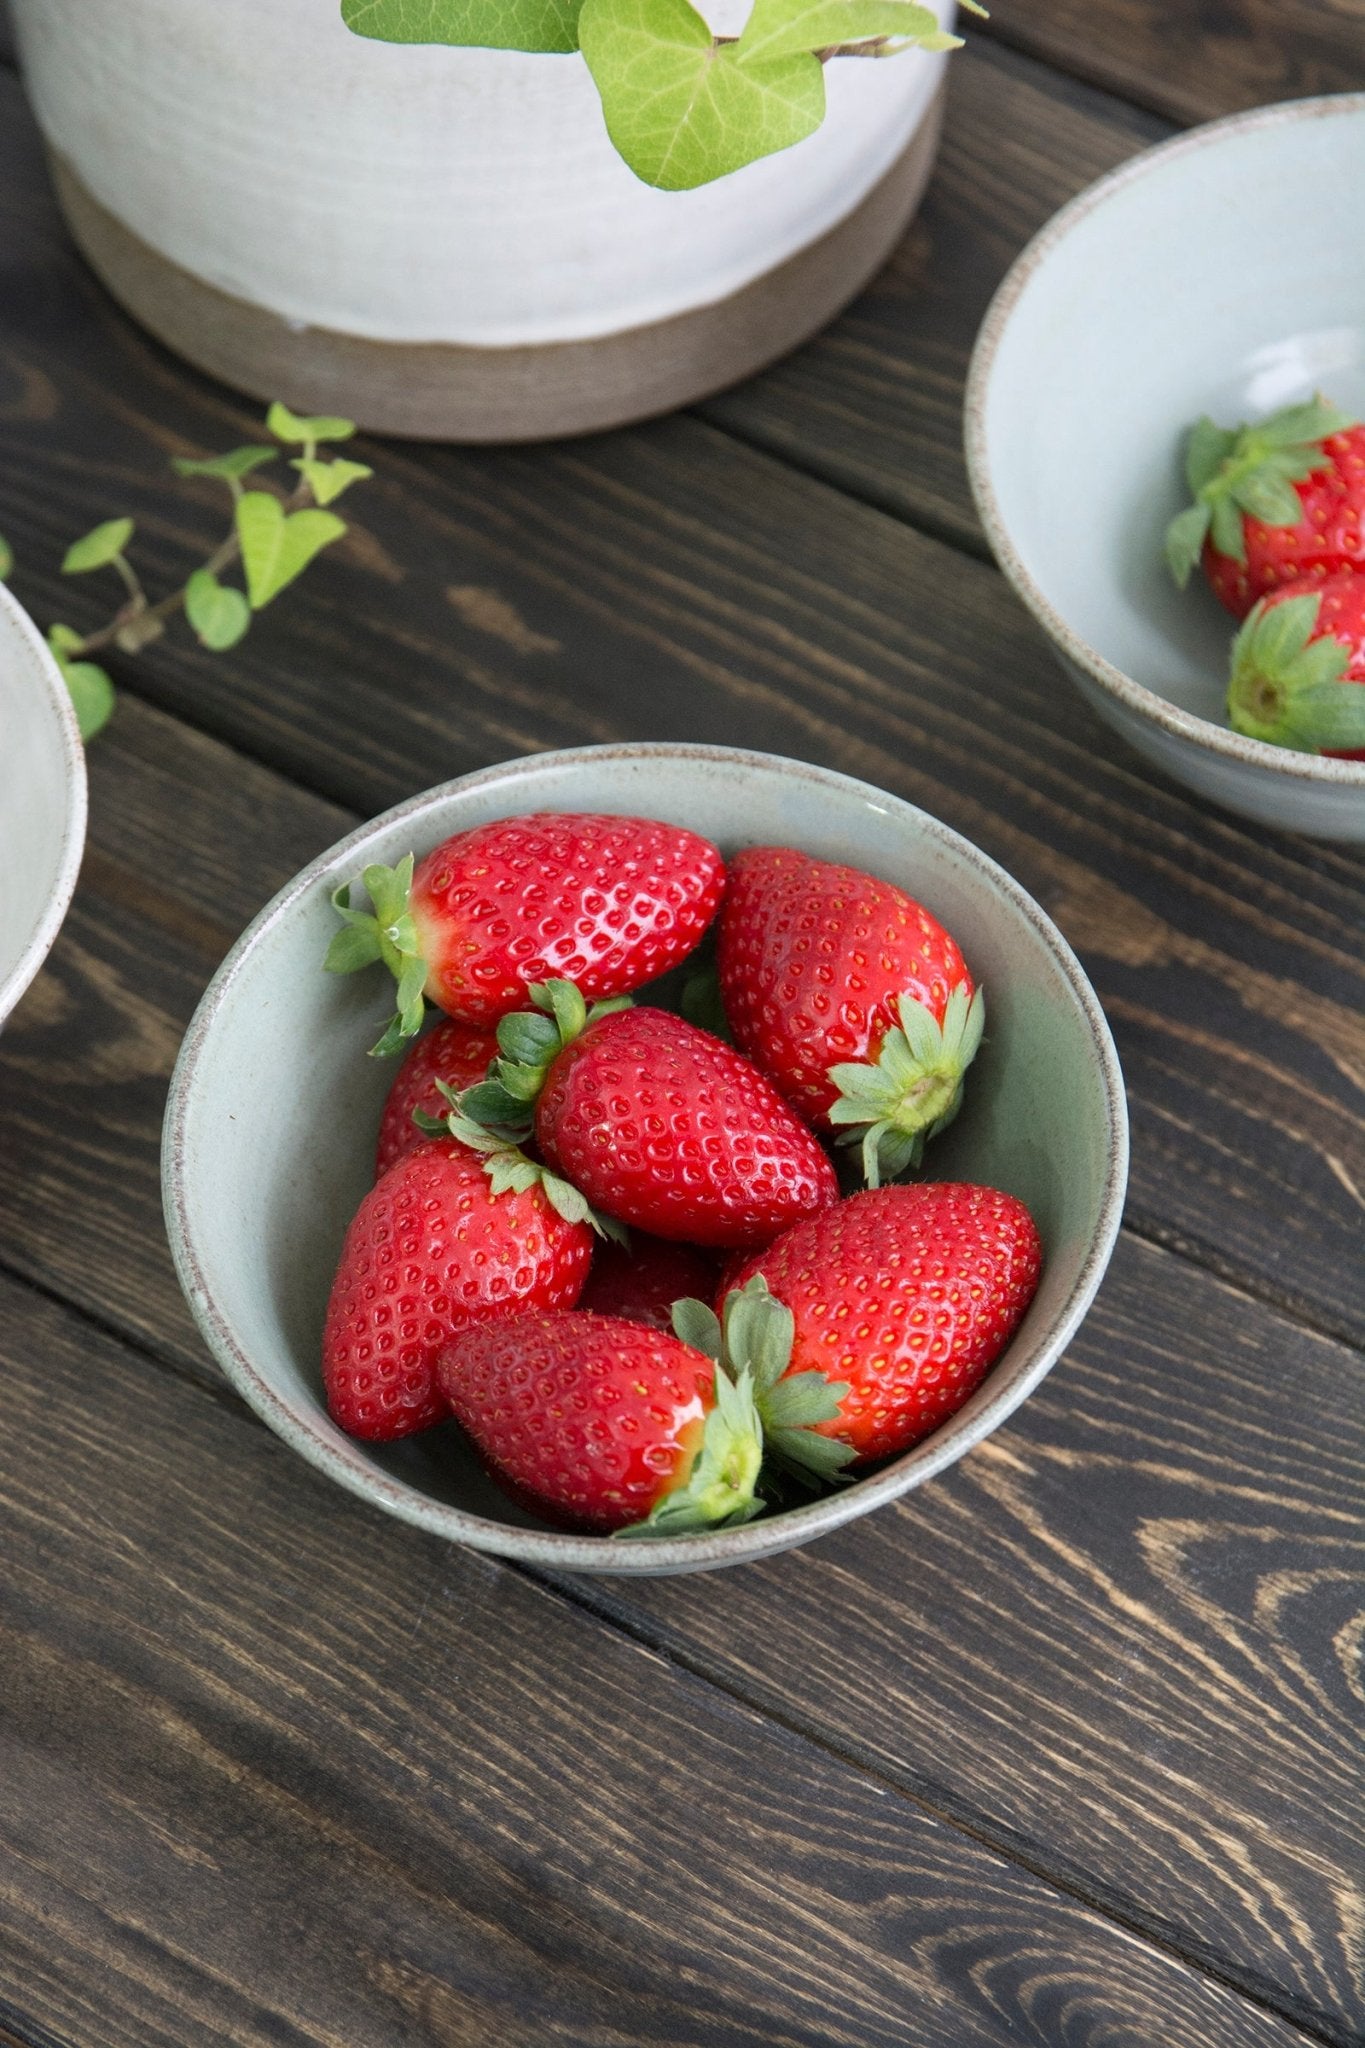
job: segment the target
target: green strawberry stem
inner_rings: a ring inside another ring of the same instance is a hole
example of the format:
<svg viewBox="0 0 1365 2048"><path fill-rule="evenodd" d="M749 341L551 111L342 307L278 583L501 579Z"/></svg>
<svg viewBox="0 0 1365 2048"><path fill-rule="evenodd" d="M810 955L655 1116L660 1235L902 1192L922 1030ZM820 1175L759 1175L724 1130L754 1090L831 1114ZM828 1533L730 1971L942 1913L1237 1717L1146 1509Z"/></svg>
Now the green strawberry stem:
<svg viewBox="0 0 1365 2048"><path fill-rule="evenodd" d="M1194 501L1171 522L1166 533L1166 559L1178 586L1184 588L1208 538L1219 553L1245 564L1244 514L1270 526L1294 527L1303 516L1303 505L1293 486L1324 465L1323 442L1357 423L1319 397L1284 409L1257 423L1224 430L1206 416L1197 421L1190 434L1184 470Z"/></svg>
<svg viewBox="0 0 1365 2048"><path fill-rule="evenodd" d="M978 987L969 999L965 983L959 982L950 993L941 1026L928 1008L906 993L897 1000L900 1026L887 1031L874 1064L840 1063L829 1068L829 1079L841 1092L828 1113L832 1124L852 1127L839 1142L861 1145L865 1183L871 1188L921 1162L926 1142L953 1122L961 1106L965 1072L979 1049L984 1029L984 995Z"/></svg>
<svg viewBox="0 0 1365 2048"><path fill-rule="evenodd" d="M715 1370L713 1407L705 1419L701 1443L685 1478L658 1501L646 1520L616 1532L626 1538L671 1536L746 1522L763 1510L755 1491L763 1461L764 1432L755 1401L751 1375L742 1371L734 1381L718 1363Z"/></svg>
<svg viewBox="0 0 1365 2048"><path fill-rule="evenodd" d="M690 1298L674 1303L672 1321L678 1339L714 1359L719 1371L750 1380L766 1443L776 1462L808 1484L836 1479L855 1454L850 1446L816 1431L815 1424L836 1419L850 1384L830 1381L819 1370L789 1373L794 1327L792 1312L772 1295L762 1275L755 1275L743 1288L728 1293L719 1319L705 1303Z"/></svg>
<svg viewBox="0 0 1365 2048"><path fill-rule="evenodd" d="M525 1192L539 1185L551 1207L567 1222L586 1222L597 1235L629 1247L629 1234L619 1221L594 1209L578 1189L541 1163L533 1160L504 1137L491 1132L460 1113L460 1097L439 1079L435 1086L452 1107L446 1119L433 1118L420 1111L414 1112L414 1121L431 1136L451 1136L483 1155L483 1167L495 1196L510 1192Z"/></svg>
<svg viewBox="0 0 1365 2048"><path fill-rule="evenodd" d="M534 1109L552 1062L593 1022L615 1011L632 1007L630 996L619 996L588 1005L574 983L563 979L552 979L527 989L536 1010L504 1016L496 1030L501 1057L492 1062L487 1078L462 1094L457 1108L464 1119L503 1140L519 1145L533 1134Z"/></svg>
<svg viewBox="0 0 1365 2048"><path fill-rule="evenodd" d="M332 904L343 921L343 929L334 935L323 964L326 971L339 974L352 973L380 959L397 982L397 1009L371 1051L371 1056L386 1057L395 1054L421 1029L428 967L420 949L410 904L414 859L410 853L393 868L374 863L363 870L361 880L372 906L369 912L352 907L350 884L343 884L332 895Z"/></svg>
<svg viewBox="0 0 1365 2048"><path fill-rule="evenodd" d="M1314 593L1278 601L1263 599L1249 613L1233 643L1227 710L1232 729L1246 736L1302 752L1349 751L1365 747L1365 686L1344 679L1351 659L1351 648L1330 634L1315 638L1321 599Z"/></svg>

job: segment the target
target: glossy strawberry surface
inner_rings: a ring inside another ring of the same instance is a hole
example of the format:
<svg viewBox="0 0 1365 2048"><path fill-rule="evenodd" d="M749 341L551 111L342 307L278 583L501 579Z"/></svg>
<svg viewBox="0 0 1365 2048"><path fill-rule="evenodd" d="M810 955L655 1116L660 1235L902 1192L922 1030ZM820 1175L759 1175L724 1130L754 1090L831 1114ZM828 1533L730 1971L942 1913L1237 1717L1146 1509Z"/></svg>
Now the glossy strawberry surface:
<svg viewBox="0 0 1365 2048"><path fill-rule="evenodd" d="M588 1279L578 1303L579 1310L619 1317L671 1332L671 1304L682 1298L709 1299L716 1285L716 1259L689 1245L653 1238L638 1230L630 1232L628 1246L608 1240L597 1245Z"/></svg>
<svg viewBox="0 0 1365 2048"><path fill-rule="evenodd" d="M873 1062L889 1029L896 1023L896 1002L907 993L942 1024L950 992L961 984L970 996L973 982L957 942L929 912L901 889L852 867L819 860L791 848L761 847L744 850L730 863L728 888L718 927L718 961L722 999L738 1046L762 1069L802 1116L819 1128L829 1128L828 1112L841 1091L828 1077L837 1062Z"/></svg>
<svg viewBox="0 0 1365 2048"><path fill-rule="evenodd" d="M836 1176L822 1148L756 1067L724 1042L668 1012L641 1007L608 1014L594 1022L553 1060L535 1111L535 1133L546 1162L572 1182L597 1209L659 1237L706 1246L763 1244L800 1218L828 1207L839 1196Z"/></svg>
<svg viewBox="0 0 1365 2048"><path fill-rule="evenodd" d="M574 981L589 1001L627 993L665 973L692 951L714 916L726 882L720 853L691 831L655 821L606 815L541 813L501 820L458 834L431 851L414 870L410 903L419 949L428 969L425 993L451 1015L486 1026L524 1004L529 986L556 976Z"/></svg>
<svg viewBox="0 0 1365 2048"><path fill-rule="evenodd" d="M688 1474L712 1401L715 1372L711 1360L663 1331L610 1316L578 1312L555 1316L522 1315L462 1332L442 1353L438 1370L443 1395L493 1471L524 1504L534 1504L550 1519L605 1533L642 1520Z"/></svg>
<svg viewBox="0 0 1365 2048"><path fill-rule="evenodd" d="M359 1437L380 1441L404 1436L439 1421L446 1411L434 1377L436 1355L460 1327L521 1308L568 1309L576 1301L589 1271L593 1233L586 1223L568 1223L552 1209L540 1188L494 1196L479 1156L455 1140L434 1140L402 1158L369 1190L347 1232L329 1301L323 1335L323 1375L329 1410L340 1427Z"/></svg>
<svg viewBox="0 0 1365 2048"><path fill-rule="evenodd" d="M1243 618L1259 598L1287 583L1309 575L1320 579L1350 566L1365 571L1365 425L1355 425L1323 441L1321 466L1294 485L1303 510L1297 525L1269 525L1248 513L1243 516L1244 563L1219 551L1210 539L1204 547L1203 568L1215 595L1234 616Z"/></svg>
<svg viewBox="0 0 1365 2048"><path fill-rule="evenodd" d="M395 1076L383 1109L377 1145L376 1179L405 1154L430 1139L414 1120L415 1111L443 1119L450 1108L436 1085L441 1081L457 1093L481 1081L498 1049L495 1034L444 1018L411 1045Z"/></svg>
<svg viewBox="0 0 1365 2048"><path fill-rule="evenodd" d="M850 1444L860 1465L899 1453L933 1430L969 1397L1005 1348L1035 1291L1041 1268L1041 1241L1026 1207L1009 1194L971 1184L932 1183L887 1187L855 1194L824 1215L795 1227L732 1275L735 1287L761 1273L774 1296L790 1309L796 1322L789 1374L813 1369L849 1386L836 1420L816 1425L820 1433Z"/></svg>

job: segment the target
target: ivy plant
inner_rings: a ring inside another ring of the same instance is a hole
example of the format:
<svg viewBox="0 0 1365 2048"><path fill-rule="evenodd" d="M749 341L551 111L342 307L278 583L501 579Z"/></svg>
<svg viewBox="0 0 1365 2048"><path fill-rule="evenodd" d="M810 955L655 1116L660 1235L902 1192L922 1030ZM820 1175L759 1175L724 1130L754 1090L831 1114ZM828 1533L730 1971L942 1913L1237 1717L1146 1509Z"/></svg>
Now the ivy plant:
<svg viewBox="0 0 1365 2048"><path fill-rule="evenodd" d="M460 45L556 54L582 53L600 96L608 135L622 158L644 182L664 190L692 189L802 140L819 128L825 114L824 63L835 57L884 57L912 48L946 50L961 46L961 39L942 30L930 9L911 0L757 0L739 37L717 37L689 0L341 0L342 20L358 35L391 43ZM986 13L976 0L962 0L971 13Z"/></svg>
<svg viewBox="0 0 1365 2048"><path fill-rule="evenodd" d="M110 647L131 655L161 635L172 616L182 610L203 647L222 652L241 641L254 615L291 583L323 549L346 532L345 522L328 508L351 484L373 474L368 466L318 450L351 437L355 424L339 417L299 417L278 401L270 406L266 424L274 443L247 445L210 458L173 458L172 467L179 476L218 478L231 496L231 527L222 542L180 587L152 603L126 553L136 528L132 517L106 519L69 547L61 565L63 575L83 575L110 568L123 584L124 600L105 625L87 634L59 622L50 627L47 640L69 687L83 739L91 739L109 719L116 698L107 670L90 658ZM300 451L288 459L298 478L286 495L245 482L290 449ZM0 582L15 566L12 550L0 536ZM244 588L223 580L224 573L239 564Z"/></svg>

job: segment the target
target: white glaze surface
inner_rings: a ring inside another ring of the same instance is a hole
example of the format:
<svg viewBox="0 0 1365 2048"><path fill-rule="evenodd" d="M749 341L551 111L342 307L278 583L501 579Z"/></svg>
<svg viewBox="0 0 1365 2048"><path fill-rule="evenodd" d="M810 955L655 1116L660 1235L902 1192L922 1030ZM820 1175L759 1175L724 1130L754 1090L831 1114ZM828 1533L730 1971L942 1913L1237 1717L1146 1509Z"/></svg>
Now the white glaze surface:
<svg viewBox="0 0 1365 2048"><path fill-rule="evenodd" d="M230 6L187 5L185 0L14 0L27 86L42 128L98 200L152 247L205 281L294 321L380 340L506 346L588 338L659 320L730 295L822 234L856 206L906 146L929 106L945 59L914 52L887 62L850 60L825 67L829 110L822 129L800 145L690 194L657 193L629 173L608 142L596 94L581 57L386 45L355 37L342 25L337 0L234 0ZM741 0L720 0L712 24L727 31L748 13ZM929 0L947 22L953 0Z"/></svg>
<svg viewBox="0 0 1365 2048"><path fill-rule="evenodd" d="M4 587L0 585L0 873L0 1023L8 1016L33 978L54 941L74 889L84 843L86 816L85 758L68 694L57 667L31 621Z"/></svg>

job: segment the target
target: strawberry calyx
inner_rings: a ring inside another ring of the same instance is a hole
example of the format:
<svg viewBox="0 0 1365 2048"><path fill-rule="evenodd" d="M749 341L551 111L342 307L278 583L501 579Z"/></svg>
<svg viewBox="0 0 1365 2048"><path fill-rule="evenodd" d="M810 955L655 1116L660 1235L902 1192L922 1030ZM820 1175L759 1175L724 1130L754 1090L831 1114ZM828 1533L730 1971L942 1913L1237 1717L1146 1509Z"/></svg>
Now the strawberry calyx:
<svg viewBox="0 0 1365 2048"><path fill-rule="evenodd" d="M1245 565L1244 514L1272 527L1295 527L1303 517L1303 505L1294 486L1325 465L1324 441L1357 423L1318 396L1311 400L1284 408L1262 421L1225 430L1205 415L1190 430L1184 473L1194 501L1168 525L1165 542L1166 559L1176 582L1183 589L1208 540L1219 553Z"/></svg>
<svg viewBox="0 0 1365 2048"><path fill-rule="evenodd" d="M816 1369L789 1373L794 1332L793 1313L772 1295L762 1275L755 1275L744 1287L727 1293L719 1318L706 1303L688 1298L673 1305L673 1328L680 1340L715 1360L718 1373L751 1382L755 1409L761 1422L764 1442L776 1461L809 1484L835 1480L856 1454L849 1445L817 1432L814 1425L836 1419L850 1383L830 1380Z"/></svg>
<svg viewBox="0 0 1365 2048"><path fill-rule="evenodd" d="M527 991L536 1009L509 1014L496 1026L500 1056L491 1063L486 1079L463 1093L457 1108L464 1119L507 1142L518 1145L531 1136L534 1126L534 1109L553 1061L601 1016L634 1006L629 996L617 996L588 1005L575 984L562 978L532 985Z"/></svg>
<svg viewBox="0 0 1365 2048"><path fill-rule="evenodd" d="M757 1408L751 1374L742 1371L733 1379L720 1363L715 1364L714 1401L703 1426L700 1444L685 1477L658 1500L646 1519L615 1532L621 1538L649 1538L676 1535L740 1524L762 1512L764 1504L755 1491L763 1462L764 1430Z"/></svg>
<svg viewBox="0 0 1365 2048"><path fill-rule="evenodd" d="M969 995L966 982L958 982L949 994L941 1025L930 1010L907 992L895 1002L900 1023L886 1032L874 1063L840 1063L828 1068L829 1079L841 1092L827 1113L832 1124L850 1127L838 1141L844 1145L861 1144L865 1183L871 1188L921 1162L926 1142L953 1122L962 1103L965 1072L979 1049L984 1029L984 996L979 987Z"/></svg>
<svg viewBox="0 0 1365 2048"><path fill-rule="evenodd" d="M574 1185L522 1151L519 1146L461 1113L463 1097L441 1080L435 1086L451 1107L445 1119L430 1116L421 1110L414 1111L414 1122L431 1137L452 1137L483 1156L483 1167L495 1197L510 1192L525 1192L539 1185L553 1210L566 1222L588 1224L597 1235L629 1247L629 1234L619 1221L594 1209Z"/></svg>
<svg viewBox="0 0 1365 2048"><path fill-rule="evenodd" d="M1352 658L1350 646L1328 633L1315 638L1321 599L1312 592L1281 600L1262 598L1247 616L1233 644L1227 710L1232 729L1246 736L1303 752L1344 751L1365 748L1365 687L1344 678Z"/></svg>
<svg viewBox="0 0 1365 2048"><path fill-rule="evenodd" d="M343 921L343 929L334 935L323 963L326 971L346 975L381 959L397 982L397 1006L381 1037L370 1050L371 1056L386 1057L396 1054L422 1027L428 964L422 954L410 905L414 858L410 853L393 868L377 863L364 867L360 879L371 903L369 912L352 906L350 884L342 884L331 894L332 905Z"/></svg>

